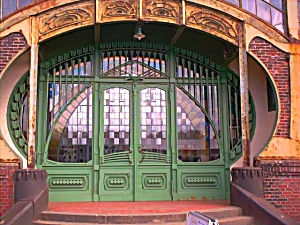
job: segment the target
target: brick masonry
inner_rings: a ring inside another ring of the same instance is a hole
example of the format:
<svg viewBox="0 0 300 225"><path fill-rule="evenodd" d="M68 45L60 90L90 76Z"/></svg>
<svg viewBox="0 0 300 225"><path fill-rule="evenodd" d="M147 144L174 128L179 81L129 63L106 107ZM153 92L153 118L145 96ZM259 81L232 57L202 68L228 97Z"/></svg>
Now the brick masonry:
<svg viewBox="0 0 300 225"><path fill-rule="evenodd" d="M14 200L14 187L13 174L15 170L16 169L20 169L20 164L18 163L0 163L0 213L1 217L13 204Z"/></svg>
<svg viewBox="0 0 300 225"><path fill-rule="evenodd" d="M0 74L4 68L11 59L21 50L27 46L27 44L26 40L23 35L24 34L18 33L13 33L1 39L0 40Z"/></svg>
<svg viewBox="0 0 300 225"><path fill-rule="evenodd" d="M12 206L14 201L13 196L14 196L13 191L13 174L15 169L19 169L19 163L6 163L8 162L2 163L1 161L0 166L0 215L2 215ZM0 74L5 67L10 61L14 56L27 46L26 38L20 33L13 33L1 39L0 40Z"/></svg>
<svg viewBox="0 0 300 225"><path fill-rule="evenodd" d="M256 55L265 65L267 67L273 78L277 87L279 94L279 99L280 103L281 111L279 118L279 125L277 130L275 136L280 137L288 138L290 135L290 116L291 118L290 111L291 113L290 106L290 87L289 64L289 55L268 42L260 38L254 38L251 42L249 46L250 51Z"/></svg>
<svg viewBox="0 0 300 225"><path fill-rule="evenodd" d="M286 213L299 222L300 222L300 161L283 160L279 161L271 160L262 160L258 162L258 166L262 168L264 176L263 186L265 199L278 208L282 211Z"/></svg>

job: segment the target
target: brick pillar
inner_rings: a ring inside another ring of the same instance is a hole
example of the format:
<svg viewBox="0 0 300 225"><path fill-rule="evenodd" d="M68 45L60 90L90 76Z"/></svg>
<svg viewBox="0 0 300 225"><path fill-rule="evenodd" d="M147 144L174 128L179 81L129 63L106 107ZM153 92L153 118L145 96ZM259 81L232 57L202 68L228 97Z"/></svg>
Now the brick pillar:
<svg viewBox="0 0 300 225"><path fill-rule="evenodd" d="M7 64L20 50L24 49L27 45L27 43L22 33L13 33L1 39L0 40L0 72L2 71Z"/></svg>
<svg viewBox="0 0 300 225"><path fill-rule="evenodd" d="M15 170L20 168L20 164L18 163L0 163L0 214L1 216L13 205L14 201L14 187L13 174Z"/></svg>
<svg viewBox="0 0 300 225"><path fill-rule="evenodd" d="M263 184L264 192L264 198L272 204L283 212L289 215L294 219L300 223L300 160L260 160L257 165L262 168L264 175L264 180Z"/></svg>

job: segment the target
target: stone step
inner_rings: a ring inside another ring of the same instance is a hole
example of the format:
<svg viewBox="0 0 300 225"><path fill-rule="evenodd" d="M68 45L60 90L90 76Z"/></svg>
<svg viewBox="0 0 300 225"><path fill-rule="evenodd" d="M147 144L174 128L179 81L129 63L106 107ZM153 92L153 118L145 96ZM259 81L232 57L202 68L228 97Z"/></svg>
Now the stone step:
<svg viewBox="0 0 300 225"><path fill-rule="evenodd" d="M188 214L187 212L175 213L133 214L111 214L107 215L103 214L72 213L54 212L50 211L46 211L42 213L42 220L34 221L33 225L84 225L105 224L124 224L131 224L164 225L185 225ZM203 210L198 211L210 217L218 219L220 225L253 225L253 219L249 217L242 216L242 209L238 207L230 206L223 208L218 208Z"/></svg>
<svg viewBox="0 0 300 225"><path fill-rule="evenodd" d="M237 216L235 217L231 217L219 219L218 221L220 225L254 225L254 221L252 217L244 216Z"/></svg>
<svg viewBox="0 0 300 225"><path fill-rule="evenodd" d="M52 221L38 220L33 223L33 225L95 225L95 223L82 223L68 222L56 221ZM184 222L175 222L165 223L167 222L159 223L146 223L146 225L186 225L186 224L185 220ZM134 224L137 225L145 225L145 223L140 223L142 224ZM125 225L132 225L130 224L122 224ZM109 224L112 225L118 225L116 224ZM100 223L99 225L101 225Z"/></svg>
<svg viewBox="0 0 300 225"><path fill-rule="evenodd" d="M199 212L212 218L216 218L220 219L230 217L236 217L242 215L242 209L238 207L233 206L229 206L224 208L220 208L205 210L199 210Z"/></svg>
<svg viewBox="0 0 300 225"><path fill-rule="evenodd" d="M120 215L109 215L89 214L69 213L53 212L47 211L42 213L42 220L52 221L79 222L85 223L112 224L124 224L128 223L129 224L150 223L173 222L182 222L186 221L187 215L186 213L176 213L154 214L146 214L142 215L136 214L132 214L128 215L124 214Z"/></svg>

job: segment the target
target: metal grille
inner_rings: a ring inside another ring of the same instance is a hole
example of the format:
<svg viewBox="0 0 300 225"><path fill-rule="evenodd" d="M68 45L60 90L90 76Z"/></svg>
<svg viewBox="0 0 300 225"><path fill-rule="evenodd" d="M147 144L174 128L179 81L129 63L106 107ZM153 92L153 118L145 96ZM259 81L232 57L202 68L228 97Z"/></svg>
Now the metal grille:
<svg viewBox="0 0 300 225"><path fill-rule="evenodd" d="M153 77L165 77L167 73L166 68L166 46L162 45L142 43L121 43L103 44L100 46L101 50L101 72L102 76L130 76Z"/></svg>

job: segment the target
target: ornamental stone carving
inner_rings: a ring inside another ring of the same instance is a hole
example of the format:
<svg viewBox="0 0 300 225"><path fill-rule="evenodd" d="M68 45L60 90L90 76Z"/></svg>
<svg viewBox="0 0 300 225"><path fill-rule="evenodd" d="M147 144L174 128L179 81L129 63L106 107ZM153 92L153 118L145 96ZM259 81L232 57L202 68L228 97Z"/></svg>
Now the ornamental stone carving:
<svg viewBox="0 0 300 225"><path fill-rule="evenodd" d="M143 12L144 16L148 18L155 17L155 18L159 17L163 20L178 22L179 22L182 9L181 4L181 2L177 1L156 0L145 0L143 3Z"/></svg>
<svg viewBox="0 0 300 225"><path fill-rule="evenodd" d="M237 21L221 12L215 11L202 7L194 5L188 4L186 7L186 24L191 27L202 30L225 39L236 42L238 38L237 31L237 27L238 21Z"/></svg>
<svg viewBox="0 0 300 225"><path fill-rule="evenodd" d="M109 0L101 0L103 1L98 1L99 7L98 5L99 10L98 14L100 19L102 22L107 21L113 21L122 19L123 20L128 20L137 19L137 10L138 6L137 0L121 0L117 1Z"/></svg>
<svg viewBox="0 0 300 225"><path fill-rule="evenodd" d="M105 8L103 12L103 17L109 17L128 16L135 16L136 14L136 1L134 0L132 1L103 1Z"/></svg>
<svg viewBox="0 0 300 225"><path fill-rule="evenodd" d="M39 30L40 36L46 35L52 32L63 29L67 29L70 27L76 27L84 25L92 24L93 22L93 15L94 7L92 3L86 2L87 3L78 4L73 6L73 5L66 7L54 10L40 16L39 19Z"/></svg>

